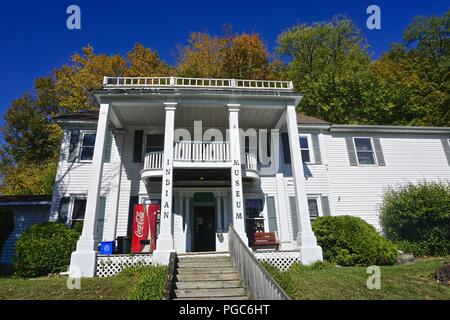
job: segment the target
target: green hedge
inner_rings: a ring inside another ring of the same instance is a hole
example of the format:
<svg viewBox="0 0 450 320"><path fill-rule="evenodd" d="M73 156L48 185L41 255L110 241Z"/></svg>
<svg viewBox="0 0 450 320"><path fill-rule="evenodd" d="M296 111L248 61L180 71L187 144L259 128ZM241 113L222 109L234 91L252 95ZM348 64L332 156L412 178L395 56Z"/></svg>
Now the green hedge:
<svg viewBox="0 0 450 320"><path fill-rule="evenodd" d="M13 230L14 230L14 215L12 210L4 208L0 209L0 253L2 249L4 244Z"/></svg>
<svg viewBox="0 0 450 320"><path fill-rule="evenodd" d="M129 294L128 299L133 300L162 300L165 295L165 291L168 273L168 268L165 266L154 266L139 265L126 268L117 276L122 277L130 277L135 283L134 287ZM136 275L139 279L136 281Z"/></svg>
<svg viewBox="0 0 450 320"><path fill-rule="evenodd" d="M31 226L28 230L23 233L16 243L16 255L14 258L17 275L24 277L34 277L67 271L67 266L69 265L71 253L75 250L77 241L80 235L76 231L67 228L64 224L58 223L51 223L47 222Z"/></svg>
<svg viewBox="0 0 450 320"><path fill-rule="evenodd" d="M322 247L324 259L329 262L335 263L342 266L369 265L393 265L396 261L397 255L397 251L393 243L378 233L374 227L358 217L344 216L329 216L327 217L320 217L315 220L312 227L317 238L318 244Z"/></svg>
<svg viewBox="0 0 450 320"><path fill-rule="evenodd" d="M388 238L394 241L400 250L413 253L417 256L431 255L436 256L446 255L450 253L450 182L432 182L424 181L417 184L408 184L395 189L389 189L385 194L383 202L380 210L380 219L383 230Z"/></svg>

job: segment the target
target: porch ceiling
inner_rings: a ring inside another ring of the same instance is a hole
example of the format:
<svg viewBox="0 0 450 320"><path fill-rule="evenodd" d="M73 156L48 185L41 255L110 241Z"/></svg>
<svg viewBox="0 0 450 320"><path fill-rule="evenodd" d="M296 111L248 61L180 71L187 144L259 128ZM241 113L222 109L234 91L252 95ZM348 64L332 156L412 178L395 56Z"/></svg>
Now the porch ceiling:
<svg viewBox="0 0 450 320"><path fill-rule="evenodd" d="M226 106L215 106L207 107L203 106L195 107L191 107L180 105L177 109L175 115L175 126L178 128L192 128L194 125L194 121L202 121L203 127L224 128L228 128L228 114ZM130 126L150 126L163 127L165 119L165 109L161 106L150 106L136 105L134 106L114 106L115 113L125 127ZM239 114L239 124L241 128L274 128L284 111L280 109L260 108L249 108L243 107Z"/></svg>

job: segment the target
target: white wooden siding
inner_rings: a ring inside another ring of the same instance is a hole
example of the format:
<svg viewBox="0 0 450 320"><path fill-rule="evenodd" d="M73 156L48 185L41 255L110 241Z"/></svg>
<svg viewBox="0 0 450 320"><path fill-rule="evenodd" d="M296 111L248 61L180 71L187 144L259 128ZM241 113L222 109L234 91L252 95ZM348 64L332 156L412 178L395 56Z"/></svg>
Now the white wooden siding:
<svg viewBox="0 0 450 320"><path fill-rule="evenodd" d="M447 163L440 139L446 137L438 136L428 136L413 134L408 135L390 134L368 135L379 138L385 159L386 166L350 166L344 137L353 137L352 133L347 134L335 134L327 135L324 140L327 156L329 182L331 191L330 200L334 206L330 215L351 215L361 217L379 229L379 223L378 210L381 203L385 189L389 186L394 186L411 182L416 183L424 179L435 180L450 179L450 168Z"/></svg>

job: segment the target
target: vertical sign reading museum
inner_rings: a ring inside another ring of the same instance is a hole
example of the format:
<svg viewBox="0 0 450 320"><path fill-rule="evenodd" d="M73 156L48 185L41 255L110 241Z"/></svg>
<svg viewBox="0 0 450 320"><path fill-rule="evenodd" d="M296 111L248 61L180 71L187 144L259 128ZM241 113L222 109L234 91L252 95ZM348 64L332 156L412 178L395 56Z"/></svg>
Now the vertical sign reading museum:
<svg viewBox="0 0 450 320"><path fill-rule="evenodd" d="M241 161L240 143L239 120L239 112L240 104L228 104L229 128L230 157L232 162L231 173L231 187L232 199L233 221L233 225L235 229L245 243L248 243L247 237L245 231L243 203L242 184Z"/></svg>

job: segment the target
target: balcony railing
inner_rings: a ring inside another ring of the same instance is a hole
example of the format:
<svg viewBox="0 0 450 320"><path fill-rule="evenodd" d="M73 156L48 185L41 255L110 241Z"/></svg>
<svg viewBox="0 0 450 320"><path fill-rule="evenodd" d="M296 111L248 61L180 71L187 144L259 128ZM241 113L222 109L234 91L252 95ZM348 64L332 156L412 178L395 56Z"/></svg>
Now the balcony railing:
<svg viewBox="0 0 450 320"><path fill-rule="evenodd" d="M223 79L201 78L162 77L107 77L105 76L103 80L103 88L167 88L171 87L176 88L188 88L231 89L256 90L286 91L293 91L293 85L292 81L253 80L237 79Z"/></svg>
<svg viewBox="0 0 450 320"><path fill-rule="evenodd" d="M174 150L174 160L180 161L197 162L223 162L230 161L230 150L229 143L221 141L219 142L188 141L183 141L181 142L176 142Z"/></svg>
<svg viewBox="0 0 450 320"><path fill-rule="evenodd" d="M245 156L245 169L248 170L257 171L257 157L255 154L251 153L246 153Z"/></svg>
<svg viewBox="0 0 450 320"><path fill-rule="evenodd" d="M146 154L144 161L144 169L157 170L158 170L162 169L163 159L163 152L151 152Z"/></svg>

